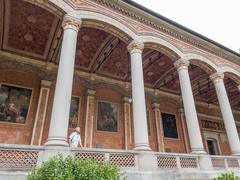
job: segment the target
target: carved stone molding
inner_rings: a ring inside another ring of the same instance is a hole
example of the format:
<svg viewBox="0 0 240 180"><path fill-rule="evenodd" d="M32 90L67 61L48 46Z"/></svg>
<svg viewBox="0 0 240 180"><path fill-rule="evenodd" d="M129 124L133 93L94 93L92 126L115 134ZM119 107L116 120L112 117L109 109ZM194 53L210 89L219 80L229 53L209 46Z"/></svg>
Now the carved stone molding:
<svg viewBox="0 0 240 180"><path fill-rule="evenodd" d="M174 65L177 69L178 71L182 69L188 69L189 64L190 64L188 60L182 59L180 59L174 63Z"/></svg>
<svg viewBox="0 0 240 180"><path fill-rule="evenodd" d="M69 28L74 30L78 32L81 26L82 22L82 21L81 19L77 19L71 16L67 15L66 14L63 20L62 26L65 31L65 29L69 29Z"/></svg>
<svg viewBox="0 0 240 180"><path fill-rule="evenodd" d="M217 72L213 74L210 76L210 79L215 83L221 81L223 81L224 77L224 74L221 72Z"/></svg>
<svg viewBox="0 0 240 180"><path fill-rule="evenodd" d="M127 48L130 54L131 52L131 54L134 53L142 53L142 52L144 48L144 44L141 42L135 40L133 41L129 44Z"/></svg>

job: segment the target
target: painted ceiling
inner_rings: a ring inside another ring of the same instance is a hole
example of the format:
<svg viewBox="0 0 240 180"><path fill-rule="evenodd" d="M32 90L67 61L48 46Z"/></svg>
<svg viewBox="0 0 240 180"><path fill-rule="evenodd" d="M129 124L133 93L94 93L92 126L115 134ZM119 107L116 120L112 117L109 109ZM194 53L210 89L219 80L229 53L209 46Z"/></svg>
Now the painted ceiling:
<svg viewBox="0 0 240 180"><path fill-rule="evenodd" d="M10 52L16 54L33 58L37 61L41 61L50 62L58 64L62 37L62 27L61 29L62 17L57 16L46 10L22 0L1 0L0 4L2 11L0 24L3 31L0 35L2 36L1 51ZM78 34L76 56L75 65L77 69L124 81L130 81L130 64L129 55L127 51L127 44L113 34L91 27L83 26L80 30ZM173 60L163 53L150 48L145 48L143 52L143 68L145 85L147 86L176 94L180 94L180 88L178 75L176 70L173 65ZM195 99L211 103L217 103L217 98L213 84L209 78L209 74L196 65L192 64L189 67L189 73L192 85L193 92ZM227 76L224 81L232 107L236 109L240 110L240 94L236 83Z"/></svg>

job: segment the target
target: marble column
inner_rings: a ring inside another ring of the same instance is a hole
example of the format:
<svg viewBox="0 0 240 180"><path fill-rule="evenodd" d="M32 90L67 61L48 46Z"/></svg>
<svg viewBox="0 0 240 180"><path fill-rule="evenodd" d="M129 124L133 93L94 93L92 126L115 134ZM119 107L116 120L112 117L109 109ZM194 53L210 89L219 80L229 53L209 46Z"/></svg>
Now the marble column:
<svg viewBox="0 0 240 180"><path fill-rule="evenodd" d="M218 72L213 74L210 77L214 84L216 91L220 108L221 110L222 116L224 123L231 151L232 154L235 155L240 155L240 145L239 138L235 122L231 108L227 94L224 83L223 78L224 80L224 74Z"/></svg>
<svg viewBox="0 0 240 180"><path fill-rule="evenodd" d="M154 117L156 125L157 140L158 146L158 150L159 152L163 152L165 151L164 142L163 128L162 121L161 113L160 108L160 104L158 103L153 103L152 106L154 114Z"/></svg>
<svg viewBox="0 0 240 180"><path fill-rule="evenodd" d="M72 89L74 70L75 58L77 38L78 32L80 28L81 24L81 20L73 18L73 17L66 15L63 20L62 26L64 30L60 59L58 70L56 86L55 90L53 106L50 124L49 133L48 139L45 145L48 146L68 146L67 137L68 127L69 115L71 99Z"/></svg>
<svg viewBox="0 0 240 180"><path fill-rule="evenodd" d="M95 95L96 91L94 90L88 89L87 92L87 96L86 113L85 129L84 142L84 147L92 148L93 134L94 127L93 126L93 122L95 114Z"/></svg>
<svg viewBox="0 0 240 180"><path fill-rule="evenodd" d="M179 77L181 90L185 114L187 126L189 137L191 148L191 153L201 154L205 154L203 143L202 139L198 120L192 90L190 79L188 71L189 61L182 59L178 60L174 64L177 69Z"/></svg>
<svg viewBox="0 0 240 180"><path fill-rule="evenodd" d="M146 110L145 98L144 85L143 73L142 58L142 53L144 46L144 44L140 42L136 41L132 41L127 47L130 54L131 60L131 72L132 88L133 108L133 112L134 134L134 149L137 150L150 150L149 144L148 133L147 125Z"/></svg>
<svg viewBox="0 0 240 180"><path fill-rule="evenodd" d="M48 99L49 95L50 87L52 83L52 82L45 80L41 80L41 85L39 97L38 102L38 106L37 108L35 120L33 129L31 141L31 145L41 145L42 138L45 121L47 108L48 106Z"/></svg>

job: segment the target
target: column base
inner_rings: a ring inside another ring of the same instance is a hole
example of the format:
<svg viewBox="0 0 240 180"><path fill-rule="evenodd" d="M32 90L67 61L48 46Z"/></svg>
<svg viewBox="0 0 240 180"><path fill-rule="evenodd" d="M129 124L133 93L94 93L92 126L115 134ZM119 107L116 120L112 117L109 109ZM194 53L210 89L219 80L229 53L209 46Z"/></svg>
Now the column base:
<svg viewBox="0 0 240 180"><path fill-rule="evenodd" d="M157 158L154 153L154 152L145 151L141 151L138 155L138 169L142 171L156 171L158 167L157 162Z"/></svg>
<svg viewBox="0 0 240 180"><path fill-rule="evenodd" d="M199 157L199 161L200 169L205 171L209 171L213 170L213 167L211 157L208 155L200 155Z"/></svg>
<svg viewBox="0 0 240 180"><path fill-rule="evenodd" d="M135 144L134 150L139 151L151 151L151 149L148 144Z"/></svg>
<svg viewBox="0 0 240 180"><path fill-rule="evenodd" d="M69 157L67 156L72 155L71 152L71 148L69 147L52 146L51 146L45 146L44 150L40 152L39 153L39 154L37 162L37 167L41 166L42 164L52 158L57 155L62 155L63 157L64 158Z"/></svg>
<svg viewBox="0 0 240 180"><path fill-rule="evenodd" d="M204 154L202 155L207 154L205 150L201 148L194 148L196 149L192 148L191 154L201 154L199 155Z"/></svg>
<svg viewBox="0 0 240 180"><path fill-rule="evenodd" d="M50 137L46 140L48 141L43 145L48 146L57 146L68 147L69 145L65 138L54 137Z"/></svg>

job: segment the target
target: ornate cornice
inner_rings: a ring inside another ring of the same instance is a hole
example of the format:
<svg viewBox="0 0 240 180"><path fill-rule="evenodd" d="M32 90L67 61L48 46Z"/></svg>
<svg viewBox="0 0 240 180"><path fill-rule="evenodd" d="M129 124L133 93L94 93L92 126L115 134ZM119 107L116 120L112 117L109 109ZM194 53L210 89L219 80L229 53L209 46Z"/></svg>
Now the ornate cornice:
<svg viewBox="0 0 240 180"><path fill-rule="evenodd" d="M142 53L142 52L144 48L144 43L134 40L127 46L127 48L130 54L135 53Z"/></svg>
<svg viewBox="0 0 240 180"><path fill-rule="evenodd" d="M240 57L217 46L203 39L183 30L173 25L172 25L165 21L151 15L143 11L129 5L119 0L114 1L104 0L90 0L111 9L115 11L131 18L148 26L158 30L166 34L185 42L203 50L207 52L209 52L218 56L222 58L230 60L236 63L237 61L239 64Z"/></svg>
<svg viewBox="0 0 240 180"><path fill-rule="evenodd" d="M210 79L215 83L220 82L218 81L223 81L224 77L224 74L221 72L217 72L215 73L211 75L210 74Z"/></svg>
<svg viewBox="0 0 240 180"><path fill-rule="evenodd" d="M174 63L174 65L178 71L182 69L188 69L189 64L190 64L188 60L182 59L180 59Z"/></svg>
<svg viewBox="0 0 240 180"><path fill-rule="evenodd" d="M81 26L82 22L82 20L78 19L75 18L68 15L65 15L63 21L62 26L64 30L66 29L70 29L68 28L75 30L77 32L78 32Z"/></svg>

